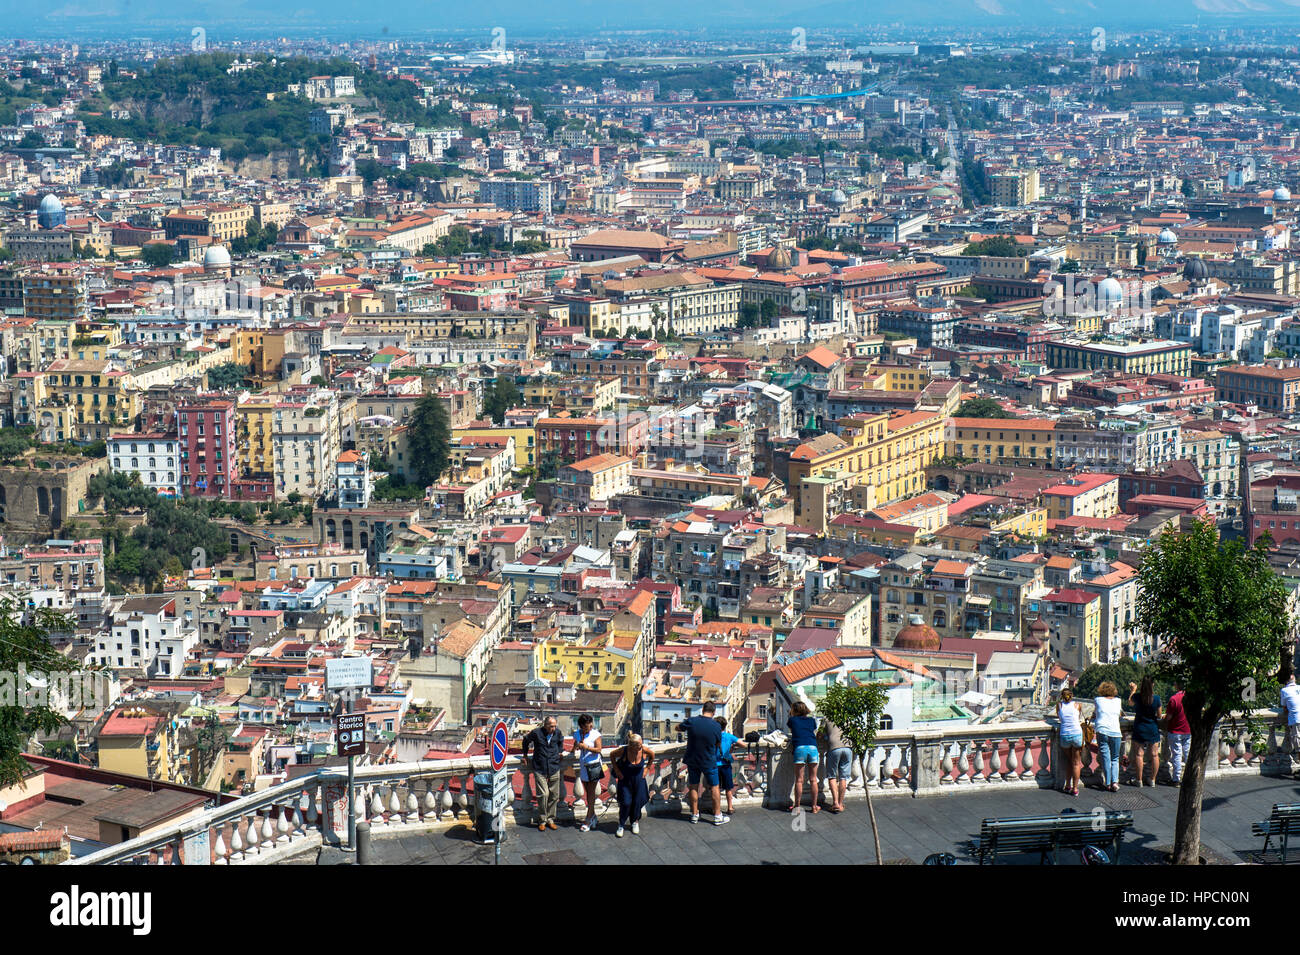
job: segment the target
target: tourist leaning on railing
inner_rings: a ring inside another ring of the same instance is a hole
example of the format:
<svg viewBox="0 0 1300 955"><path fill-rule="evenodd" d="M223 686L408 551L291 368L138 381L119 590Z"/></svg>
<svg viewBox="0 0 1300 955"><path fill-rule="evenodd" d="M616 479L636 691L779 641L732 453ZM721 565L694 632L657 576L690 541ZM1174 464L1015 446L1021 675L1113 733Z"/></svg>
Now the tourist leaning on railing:
<svg viewBox="0 0 1300 955"><path fill-rule="evenodd" d="M538 830L556 829L555 815L563 785L561 773L564 756L563 737L558 731L556 718L548 715L541 726L535 728L524 739L522 758L528 761L530 751L538 804Z"/></svg>
<svg viewBox="0 0 1300 955"><path fill-rule="evenodd" d="M1171 759L1171 774L1172 784L1176 786L1181 784L1182 771L1190 745L1191 732L1183 704L1184 692L1181 683L1175 680L1173 684L1174 690L1167 703L1165 724L1168 736Z"/></svg>
<svg viewBox="0 0 1300 955"><path fill-rule="evenodd" d="M1073 692L1068 686L1062 689L1057 709L1060 748L1068 763L1068 769L1065 775L1067 780L1061 789L1067 793L1077 797L1082 767L1082 759L1081 752L1083 743L1081 704L1073 699Z"/></svg>
<svg viewBox="0 0 1300 955"><path fill-rule="evenodd" d="M1099 695L1094 699L1095 710L1094 717L1097 744L1102 764L1103 786L1112 792L1118 792L1119 761L1122 742L1122 733L1120 723L1122 704L1117 695L1117 688L1113 682L1105 681L1098 688Z"/></svg>

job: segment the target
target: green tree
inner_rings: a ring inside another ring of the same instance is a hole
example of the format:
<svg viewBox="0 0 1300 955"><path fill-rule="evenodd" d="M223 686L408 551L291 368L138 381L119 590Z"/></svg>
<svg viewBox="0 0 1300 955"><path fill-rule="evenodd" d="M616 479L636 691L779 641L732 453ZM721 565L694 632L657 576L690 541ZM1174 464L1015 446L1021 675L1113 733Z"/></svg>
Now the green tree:
<svg viewBox="0 0 1300 955"><path fill-rule="evenodd" d="M1161 648L1151 668L1153 674L1184 687L1183 707L1192 733L1178 801L1173 862L1180 865L1198 865L1205 770L1216 725L1232 711L1245 711L1255 733L1259 726L1252 719L1258 698L1276 698L1279 690L1278 670L1289 665L1288 591L1268 562L1269 537L1263 537L1249 550L1238 540L1222 543L1212 522L1199 522L1182 534L1166 531L1149 550L1139 570L1135 626Z"/></svg>
<svg viewBox="0 0 1300 955"><path fill-rule="evenodd" d="M142 247L141 258L150 268L164 268L170 266L174 260L175 250L173 245L165 242L153 242Z"/></svg>
<svg viewBox="0 0 1300 955"><path fill-rule="evenodd" d="M1096 663L1084 669L1074 687L1074 695L1080 699L1095 697L1099 686L1104 682L1110 682L1122 690L1132 682L1140 682L1145 672L1144 667L1130 657L1125 656L1115 663Z"/></svg>
<svg viewBox="0 0 1300 955"><path fill-rule="evenodd" d="M1079 261L1067 258L1063 262L1059 270L1060 273L1067 274L1077 273L1081 271L1081 265Z"/></svg>
<svg viewBox="0 0 1300 955"><path fill-rule="evenodd" d="M740 315L739 326L741 329L757 327L761 317L761 311L758 305L752 302L743 302L740 307Z"/></svg>
<svg viewBox="0 0 1300 955"><path fill-rule="evenodd" d="M881 716L888 701L888 690L879 683L855 684L834 683L817 704L817 712L840 729L842 737L852 749L855 756L865 764L866 754L873 750ZM871 796L872 788L869 784L865 789L870 824L872 831L876 863L883 866L879 836Z"/></svg>
<svg viewBox="0 0 1300 955"><path fill-rule="evenodd" d="M760 312L763 323L770 328L773 319L779 314L779 308L774 300L766 297L762 302L760 308Z"/></svg>
<svg viewBox="0 0 1300 955"><path fill-rule="evenodd" d="M74 630L74 623L62 615L45 608L36 609L32 623L20 623L21 613L9 599L0 600L0 688L6 681L13 680L11 702L6 703L7 693L0 695L0 787L19 784L29 767L22 755L36 734L51 735L67 722L61 714L38 696L28 696L40 692L40 688L24 679L19 686L19 667L31 675L79 671L81 667L71 659L56 651L50 641L50 633Z"/></svg>
<svg viewBox="0 0 1300 955"><path fill-rule="evenodd" d="M209 369L207 375L208 387L215 391L229 391L243 387L245 379L251 374L251 367L234 362L227 362Z"/></svg>
<svg viewBox="0 0 1300 955"><path fill-rule="evenodd" d="M436 395L426 395L417 403L408 431L413 477L424 487L435 484L447 469L450 458L450 422L444 405Z"/></svg>
<svg viewBox="0 0 1300 955"><path fill-rule="evenodd" d="M983 418L1010 418L1014 416L991 398L980 397L968 399L961 404L957 410L956 417Z"/></svg>
<svg viewBox="0 0 1300 955"><path fill-rule="evenodd" d="M999 235L968 244L963 251L963 255L978 256L1009 257L1024 257L1029 249L1019 243L1012 236Z"/></svg>
<svg viewBox="0 0 1300 955"><path fill-rule="evenodd" d="M510 409L519 406L522 400L522 396L513 379L508 375L497 378L489 388L485 390L483 406L483 414L499 425L503 423L506 412Z"/></svg>

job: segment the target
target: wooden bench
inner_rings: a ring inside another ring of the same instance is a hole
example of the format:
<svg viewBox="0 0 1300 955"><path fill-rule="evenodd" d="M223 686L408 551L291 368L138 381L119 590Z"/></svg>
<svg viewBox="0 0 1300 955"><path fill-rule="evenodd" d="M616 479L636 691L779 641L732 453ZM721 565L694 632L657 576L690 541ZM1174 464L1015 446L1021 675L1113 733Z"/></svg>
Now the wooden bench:
<svg viewBox="0 0 1300 955"><path fill-rule="evenodd" d="M971 851L979 860L979 865L996 864L999 855L1040 853L1040 864L1047 864L1049 852L1055 865L1059 860L1059 849L1064 848L1080 849L1085 846L1110 847L1110 860L1113 865L1119 862L1122 834L1132 826L1132 813L1127 811L1107 811L1095 813L1071 813L1059 815L1019 817L983 820L979 839L971 843Z"/></svg>
<svg viewBox="0 0 1300 955"><path fill-rule="evenodd" d="M1268 855L1270 842L1276 837L1280 838L1277 850L1280 855L1280 861L1285 865L1287 858L1289 836L1293 833L1300 833L1300 804L1275 804L1268 819L1252 824L1253 835L1264 837L1263 854Z"/></svg>

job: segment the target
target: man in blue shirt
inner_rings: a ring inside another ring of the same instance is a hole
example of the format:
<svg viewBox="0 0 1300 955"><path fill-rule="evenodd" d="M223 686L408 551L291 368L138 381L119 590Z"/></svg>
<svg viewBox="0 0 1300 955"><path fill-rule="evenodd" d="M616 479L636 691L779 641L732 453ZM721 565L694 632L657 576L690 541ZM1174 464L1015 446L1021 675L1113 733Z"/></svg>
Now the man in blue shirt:
<svg viewBox="0 0 1300 955"><path fill-rule="evenodd" d="M718 768L719 754L722 742L722 732L714 716L716 707L713 702L706 702L702 708L702 715L690 718L680 724L679 729L687 734L687 743L684 758L688 772L688 796L692 823L698 823L700 791L704 780L710 786L715 825L722 825L730 821L728 816L721 811L721 799Z"/></svg>

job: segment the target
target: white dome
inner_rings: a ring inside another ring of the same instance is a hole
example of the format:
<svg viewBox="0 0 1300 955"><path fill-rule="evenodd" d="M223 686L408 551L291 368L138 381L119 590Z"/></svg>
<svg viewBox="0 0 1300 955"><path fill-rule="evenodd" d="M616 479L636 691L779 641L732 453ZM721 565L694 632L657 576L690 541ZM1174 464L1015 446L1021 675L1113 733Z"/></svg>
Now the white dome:
<svg viewBox="0 0 1300 955"><path fill-rule="evenodd" d="M62 212L64 208L58 197L51 193L44 196L41 201L38 208L38 212L44 212L49 213Z"/></svg>
<svg viewBox="0 0 1300 955"><path fill-rule="evenodd" d="M1273 193L1274 200L1279 201L1290 201L1292 197L1291 191L1285 185L1276 187Z"/></svg>
<svg viewBox="0 0 1300 955"><path fill-rule="evenodd" d="M224 246L212 245L206 249L203 259L203 266L205 270L212 270L228 268L231 266L231 256Z"/></svg>
<svg viewBox="0 0 1300 955"><path fill-rule="evenodd" d="M1099 282L1097 288L1097 305L1101 308L1107 308L1122 304L1124 299L1124 290L1120 283L1114 277L1109 277Z"/></svg>
<svg viewBox="0 0 1300 955"><path fill-rule="evenodd" d="M1178 240L1177 235L1170 229L1166 228L1160 232L1158 239L1160 244L1176 244Z"/></svg>

